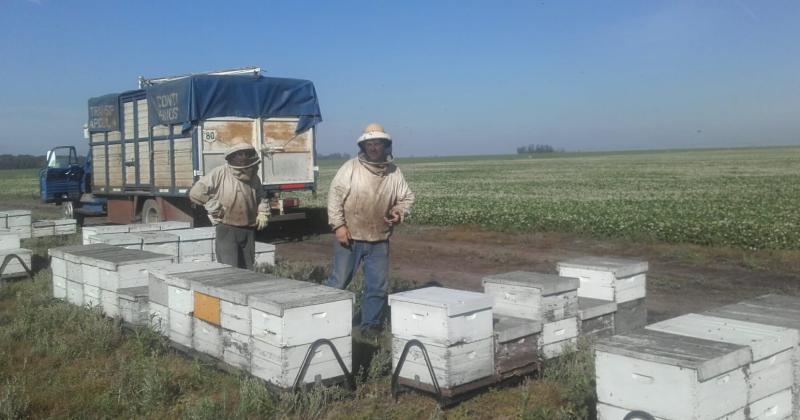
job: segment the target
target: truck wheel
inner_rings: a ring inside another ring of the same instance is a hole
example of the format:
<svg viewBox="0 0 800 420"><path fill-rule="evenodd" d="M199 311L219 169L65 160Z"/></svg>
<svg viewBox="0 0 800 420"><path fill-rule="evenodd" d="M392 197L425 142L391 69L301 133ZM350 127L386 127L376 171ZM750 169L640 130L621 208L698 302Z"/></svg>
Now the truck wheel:
<svg viewBox="0 0 800 420"><path fill-rule="evenodd" d="M74 203L71 201L64 201L61 208L63 217L68 219L70 218L74 218Z"/></svg>
<svg viewBox="0 0 800 420"><path fill-rule="evenodd" d="M161 213L161 208L154 199L147 199L144 203L142 207L141 214L141 218L143 223L157 223L163 221L163 217Z"/></svg>

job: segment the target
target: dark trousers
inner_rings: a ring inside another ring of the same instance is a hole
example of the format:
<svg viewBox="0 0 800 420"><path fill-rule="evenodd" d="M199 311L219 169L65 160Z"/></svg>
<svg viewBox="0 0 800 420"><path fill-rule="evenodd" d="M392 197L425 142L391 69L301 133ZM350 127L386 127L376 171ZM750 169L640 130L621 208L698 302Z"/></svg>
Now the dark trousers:
<svg viewBox="0 0 800 420"><path fill-rule="evenodd" d="M254 265L255 251L254 229L249 227L237 227L220 223L216 225L215 251L217 263L218 262L240 268L252 269Z"/></svg>

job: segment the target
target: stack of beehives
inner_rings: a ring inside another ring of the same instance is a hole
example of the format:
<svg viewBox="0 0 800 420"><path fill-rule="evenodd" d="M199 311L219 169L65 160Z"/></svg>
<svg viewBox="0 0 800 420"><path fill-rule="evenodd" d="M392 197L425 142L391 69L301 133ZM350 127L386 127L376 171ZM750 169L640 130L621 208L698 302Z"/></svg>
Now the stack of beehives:
<svg viewBox="0 0 800 420"><path fill-rule="evenodd" d="M592 256L573 259L557 263L559 276L579 278L580 284L578 291L581 325L581 333L585 335L603 336L622 333L643 327L647 321L647 313L645 305L647 261Z"/></svg>
<svg viewBox="0 0 800 420"><path fill-rule="evenodd" d="M523 363L531 364L540 358L545 359L560 355L567 346L575 343L578 335L578 300L577 291L579 280L550 274L517 271L483 277L484 293L492 297L494 301L495 330L496 344L495 353L498 374L522 367Z"/></svg>
<svg viewBox="0 0 800 420"><path fill-rule="evenodd" d="M649 325L644 329L601 340L597 345L595 357L598 402L597 411L599 419L619 419L634 411L643 411L658 419L721 418L776 419L798 418L797 392L799 375L797 358L800 338L800 298L769 295L709 311L703 314L690 314Z"/></svg>
<svg viewBox="0 0 800 420"><path fill-rule="evenodd" d="M84 228L84 244L93 243L104 243L120 246L131 249L139 249L176 256L179 262L203 261L215 261L216 257L214 251L215 231L214 227L190 228L182 222L160 222L162 223L121 225L97 226ZM275 246L271 244L256 242L255 247L255 264L275 265Z"/></svg>
<svg viewBox="0 0 800 420"><path fill-rule="evenodd" d="M40 237L73 234L77 232L77 224L75 219L55 219L53 220L40 220L36 221L31 224L31 233L33 237Z"/></svg>
<svg viewBox="0 0 800 420"><path fill-rule="evenodd" d="M485 378L494 376L494 367L492 298L484 294L437 287L430 287L390 295L392 340L393 370L397 368L402 353L409 340L417 340L423 344L430 359L437 383L444 393L452 391L458 387ZM418 347L411 347L399 374L402 383L421 389L432 390L432 380L422 352Z"/></svg>
<svg viewBox="0 0 800 420"><path fill-rule="evenodd" d="M310 283L286 279L225 266L214 263L195 262L180 264L151 272L150 295L156 304L151 306L151 311L160 318L159 326L174 342L221 360L281 387L291 386L299 370L302 360L312 343L319 339L328 339L334 344L348 370L352 364L351 345L352 293ZM310 382L340 377L343 373L330 348L320 347L314 354L303 382Z"/></svg>
<svg viewBox="0 0 800 420"><path fill-rule="evenodd" d="M105 244L91 244L53 248L49 250L53 275L53 292L55 297L64 299L76 305L100 306L106 315L112 317L121 317L124 321L139 325L145 323L148 317L147 294L148 270L173 264L174 257L145 251L128 249Z"/></svg>
<svg viewBox="0 0 800 420"><path fill-rule="evenodd" d="M19 257L29 269L31 266L31 261L32 251L20 247L20 239L19 232L4 228L0 230L0 265L10 255L15 255ZM20 261L12 257L1 274L3 278L17 277L26 274L25 269Z"/></svg>

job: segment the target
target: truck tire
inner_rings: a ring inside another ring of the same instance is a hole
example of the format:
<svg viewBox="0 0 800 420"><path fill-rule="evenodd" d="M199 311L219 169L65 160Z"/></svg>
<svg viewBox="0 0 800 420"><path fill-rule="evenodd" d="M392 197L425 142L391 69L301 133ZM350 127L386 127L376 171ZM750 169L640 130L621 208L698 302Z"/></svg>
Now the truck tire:
<svg viewBox="0 0 800 420"><path fill-rule="evenodd" d="M147 199L144 203L142 207L141 214L141 219L142 223L156 223L160 222L164 220L161 209L156 200L152 199Z"/></svg>

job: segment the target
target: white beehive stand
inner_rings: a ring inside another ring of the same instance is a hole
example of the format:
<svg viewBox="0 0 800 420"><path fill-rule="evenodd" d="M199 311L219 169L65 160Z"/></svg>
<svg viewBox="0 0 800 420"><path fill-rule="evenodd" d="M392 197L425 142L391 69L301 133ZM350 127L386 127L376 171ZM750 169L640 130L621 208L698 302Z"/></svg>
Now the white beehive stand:
<svg viewBox="0 0 800 420"><path fill-rule="evenodd" d="M748 346L751 351L752 362L746 372L748 387L748 403L752 403L784 390L791 389L793 383L792 368L792 356L800 338L797 330L697 314L688 314L649 325L645 328L651 330Z"/></svg>
<svg viewBox="0 0 800 420"><path fill-rule="evenodd" d="M492 336L492 298L485 294L438 287L428 287L389 295L388 301L392 311L391 326L393 335L405 339L420 339L430 343L445 346L482 340Z"/></svg>
<svg viewBox="0 0 800 420"><path fill-rule="evenodd" d="M591 256L568 260L558 263L558 271L560 276L569 277L575 277L580 279L580 286L578 290L578 296L611 301L621 303L644 298L646 294L646 273L648 269L648 262L617 258Z"/></svg>
<svg viewBox="0 0 800 420"><path fill-rule="evenodd" d="M700 339L648 330L640 330L623 335L618 335L598 341L595 348L596 388L598 400L598 411L604 410L606 405L629 412L635 410L642 410L657 418L670 419L717 419L743 412L747 402L748 389L745 376L745 366L752 362L749 347L734 344Z"/></svg>
<svg viewBox="0 0 800 420"><path fill-rule="evenodd" d="M576 278L562 277L550 274L517 271L484 277L482 281L485 294L492 296L494 300L493 312L495 316L507 316L523 318L545 322L552 322L576 316L578 312L578 304L577 289L580 281Z"/></svg>

